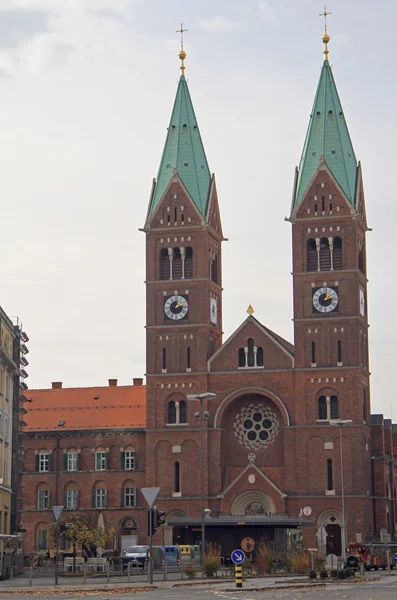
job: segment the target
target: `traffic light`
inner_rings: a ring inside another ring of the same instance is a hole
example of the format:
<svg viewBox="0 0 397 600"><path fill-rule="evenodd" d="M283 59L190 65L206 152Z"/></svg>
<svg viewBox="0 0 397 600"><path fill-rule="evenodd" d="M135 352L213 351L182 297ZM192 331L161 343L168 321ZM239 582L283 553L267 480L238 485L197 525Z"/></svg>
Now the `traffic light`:
<svg viewBox="0 0 397 600"><path fill-rule="evenodd" d="M161 511L154 508L148 511L148 535L154 535L159 527L165 523L165 511Z"/></svg>

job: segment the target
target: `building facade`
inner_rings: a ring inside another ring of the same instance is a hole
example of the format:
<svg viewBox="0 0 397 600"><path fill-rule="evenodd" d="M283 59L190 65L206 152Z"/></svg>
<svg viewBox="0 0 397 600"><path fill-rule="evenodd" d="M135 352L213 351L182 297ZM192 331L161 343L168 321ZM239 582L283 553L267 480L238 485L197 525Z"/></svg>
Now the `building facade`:
<svg viewBox="0 0 397 600"><path fill-rule="evenodd" d="M24 379L28 376L24 367L29 364L25 356L28 351L25 343L28 339L22 328L19 319L11 320L0 306L0 534L13 534L18 531L19 515L19 508L18 499L20 491L20 480L19 476L21 445L21 430L24 424L21 414L26 412L23 406L23 395Z"/></svg>
<svg viewBox="0 0 397 600"><path fill-rule="evenodd" d="M182 70L157 178L153 184L145 225L147 314L146 387L138 386L145 413L122 410L122 423L95 425L96 405L77 413L75 424L54 424L70 395L84 407L97 388L81 390L31 390L24 469L24 525L27 530L27 548L43 548L53 495L70 510L100 510L117 525L119 547L124 529L140 543L146 542L146 512L139 488L160 486L159 507L167 513L167 525L155 538L160 542L199 543L202 496L211 516L206 518L207 540L221 543L224 553L240 546L243 538L274 540L277 549L286 549L290 540L303 535L305 547L318 547L322 553L341 555L344 543L377 539L386 534L395 540L397 473L395 427L381 415L371 415L368 352L366 245L367 224L361 166L357 161L328 57L328 35L324 35L325 55L300 163L296 171L290 217L293 255L294 345L254 318L253 311L227 341L222 341L222 228L215 177L210 171L184 72L185 53L181 52ZM202 447L197 404L186 396L208 392L216 396L203 402L205 422ZM47 401L55 412L52 426L40 422ZM126 473L126 452L136 452L131 475ZM200 454L204 457L204 489L200 487ZM134 505L125 506L126 490L133 489ZM110 411L110 400L105 400L103 415Z"/></svg>

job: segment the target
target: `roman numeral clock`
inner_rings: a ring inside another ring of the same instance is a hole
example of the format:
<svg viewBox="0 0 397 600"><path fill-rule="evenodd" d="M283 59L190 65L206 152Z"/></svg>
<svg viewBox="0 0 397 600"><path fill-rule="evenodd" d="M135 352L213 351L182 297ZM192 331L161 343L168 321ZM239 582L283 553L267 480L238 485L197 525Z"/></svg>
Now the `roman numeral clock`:
<svg viewBox="0 0 397 600"><path fill-rule="evenodd" d="M338 308L339 300L337 288L325 286L326 287L313 288L312 293L312 297L313 313L326 313L337 312Z"/></svg>
<svg viewBox="0 0 397 600"><path fill-rule="evenodd" d="M166 297L164 301L164 306L165 320L177 321L188 318L188 312L189 308L187 295L181 295L177 294Z"/></svg>

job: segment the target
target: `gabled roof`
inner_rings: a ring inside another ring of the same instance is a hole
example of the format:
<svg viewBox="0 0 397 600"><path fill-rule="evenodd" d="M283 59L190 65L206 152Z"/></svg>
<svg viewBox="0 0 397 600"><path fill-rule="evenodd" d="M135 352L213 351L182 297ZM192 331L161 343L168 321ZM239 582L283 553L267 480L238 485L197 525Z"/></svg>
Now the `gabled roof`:
<svg viewBox="0 0 397 600"><path fill-rule="evenodd" d="M28 411L24 418L27 424L24 428L24 432L43 431L55 431L101 429L138 429L146 427L146 386L141 385L133 386L98 387L76 388L46 389L28 389L25 394L28 399L24 406ZM61 421L65 423L60 426Z"/></svg>
<svg viewBox="0 0 397 600"><path fill-rule="evenodd" d="M156 181L150 201L149 216L153 213L169 183L175 170L176 170L191 198L202 216L205 217L211 179L211 176L188 87L185 77L183 74L180 78L164 148Z"/></svg>
<svg viewBox="0 0 397 600"><path fill-rule="evenodd" d="M357 162L334 79L329 61L325 60L322 68L307 132L299 167L295 191L293 208L295 208L302 198L319 164L322 157L350 203L354 206L357 166Z"/></svg>

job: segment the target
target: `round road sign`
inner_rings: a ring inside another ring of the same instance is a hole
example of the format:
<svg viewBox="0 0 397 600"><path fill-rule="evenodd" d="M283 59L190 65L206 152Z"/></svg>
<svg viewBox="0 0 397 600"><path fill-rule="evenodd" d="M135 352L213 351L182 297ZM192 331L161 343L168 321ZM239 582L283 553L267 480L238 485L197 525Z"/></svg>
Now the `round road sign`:
<svg viewBox="0 0 397 600"><path fill-rule="evenodd" d="M231 559L234 564L239 565L243 563L245 559L245 554L242 550L238 549L237 549L233 551L231 555Z"/></svg>
<svg viewBox="0 0 397 600"><path fill-rule="evenodd" d="M393 560L394 564L396 564L397 566L397 552L395 555L394 553Z"/></svg>

